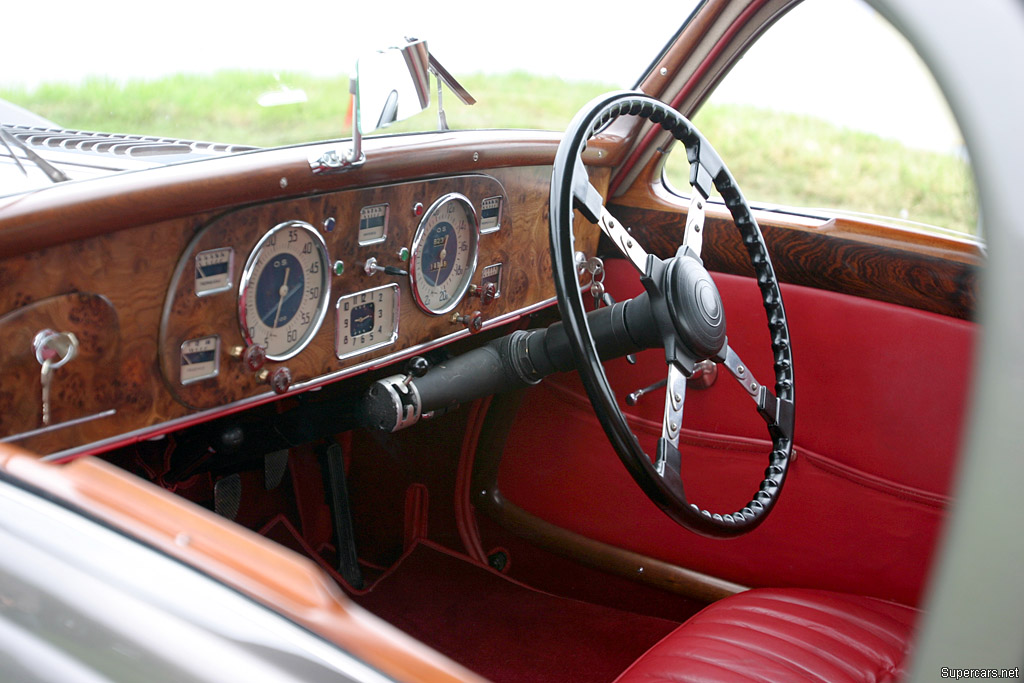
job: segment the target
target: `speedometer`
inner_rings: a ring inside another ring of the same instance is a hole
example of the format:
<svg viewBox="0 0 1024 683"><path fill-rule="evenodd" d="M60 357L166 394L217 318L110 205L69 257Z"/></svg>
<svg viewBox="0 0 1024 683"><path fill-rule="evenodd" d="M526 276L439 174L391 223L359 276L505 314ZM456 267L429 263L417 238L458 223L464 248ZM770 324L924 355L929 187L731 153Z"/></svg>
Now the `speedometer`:
<svg viewBox="0 0 1024 683"><path fill-rule="evenodd" d="M300 221L289 221L274 227L261 238L247 260L239 290L239 318L243 336L248 344L262 345L269 360L284 360L297 354L310 342L318 330L326 314L329 296L328 257L324 240L310 224Z"/></svg>
<svg viewBox="0 0 1024 683"><path fill-rule="evenodd" d="M417 229L412 246L410 276L415 301L426 312L437 315L446 313L455 308L470 286L477 265L479 232L479 224L476 212L471 202L462 194L452 193L438 198L424 215Z"/></svg>

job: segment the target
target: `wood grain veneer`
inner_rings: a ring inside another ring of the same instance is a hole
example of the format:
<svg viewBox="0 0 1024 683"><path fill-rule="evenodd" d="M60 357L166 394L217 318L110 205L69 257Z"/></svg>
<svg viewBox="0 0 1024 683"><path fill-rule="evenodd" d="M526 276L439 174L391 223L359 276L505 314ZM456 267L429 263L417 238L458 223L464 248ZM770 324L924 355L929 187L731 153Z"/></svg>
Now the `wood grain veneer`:
<svg viewBox="0 0 1024 683"><path fill-rule="evenodd" d="M981 246L976 242L878 224L865 219L841 218L827 219L761 210L754 212L763 234L777 274L781 281L888 302L962 319L973 319L978 295L978 282L984 259ZM688 201L670 194L659 180L657 184L639 183L609 208L648 250L664 258L673 254L678 246L678 236L684 224ZM754 275L731 217L723 205L708 204L702 256L708 269L750 276Z"/></svg>
<svg viewBox="0 0 1024 683"><path fill-rule="evenodd" d="M313 176L304 160L313 148L276 150L78 183L0 201L0 342L0 365L5 373L0 389L0 438L44 454L100 452L130 440L150 437L225 410L238 410L276 397L227 352L242 342L237 313L237 288L200 299L194 296L190 261L207 243L235 248L235 283L256 240L267 230L286 220L303 220L319 228L328 215L337 219L335 232L323 232L331 261L344 260L346 272L332 281L331 305L342 295L391 282L401 283L400 339L390 347L339 361L334 354L335 314L332 307L308 349L284 363L267 363L268 370L286 364L301 388L410 355L422 344L468 336L468 331L445 316L427 315L414 306L406 280L385 275L366 276L360 268L368 256L398 266L398 248L410 245L418 221L411 208L453 191L464 193L479 208L482 197L505 196L501 230L481 237L477 284L484 266L502 262L502 296L486 307L467 299L457 311L482 310L486 323L506 323L554 297L549 266L547 208L553 137L513 134L504 146L492 135L428 135L412 149L387 139L369 147L367 165L349 175ZM38 432L41 394L38 365L31 351L31 336L44 327L76 332L85 342L82 355L55 374L54 411L59 420L113 411L101 418ZM181 342L211 334L221 337L221 372L216 378L182 387L178 367ZM359 207L383 202L391 204L391 226L387 242L369 247L355 246ZM581 248L596 251L597 233L581 241ZM606 167L594 173L595 183L605 186L609 175ZM484 158L494 166L481 168Z"/></svg>

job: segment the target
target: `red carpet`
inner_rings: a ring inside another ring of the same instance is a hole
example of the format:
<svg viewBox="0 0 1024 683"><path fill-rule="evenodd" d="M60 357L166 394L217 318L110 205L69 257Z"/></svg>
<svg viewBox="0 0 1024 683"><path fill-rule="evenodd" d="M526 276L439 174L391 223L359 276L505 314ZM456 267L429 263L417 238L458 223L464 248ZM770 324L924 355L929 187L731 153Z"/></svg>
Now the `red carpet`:
<svg viewBox="0 0 1024 683"><path fill-rule="evenodd" d="M532 682L611 681L645 651L679 624L673 622L541 593L427 543L420 543L365 594L353 596L362 606L471 669L495 682Z"/></svg>

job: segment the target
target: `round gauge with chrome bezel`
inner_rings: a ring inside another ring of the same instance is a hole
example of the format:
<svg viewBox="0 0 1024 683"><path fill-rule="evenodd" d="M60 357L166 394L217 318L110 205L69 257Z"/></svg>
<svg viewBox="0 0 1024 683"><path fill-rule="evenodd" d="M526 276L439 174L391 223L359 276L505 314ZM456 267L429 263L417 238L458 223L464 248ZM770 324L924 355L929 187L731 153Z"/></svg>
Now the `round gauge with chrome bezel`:
<svg viewBox="0 0 1024 683"><path fill-rule="evenodd" d="M479 220L472 204L463 194L451 193L437 199L425 213L416 231L411 250L410 265L410 277L415 302L426 312L437 315L447 313L456 307L470 286L478 260Z"/></svg>
<svg viewBox="0 0 1024 683"><path fill-rule="evenodd" d="M326 314L329 299L328 256L324 238L309 224L302 221L289 221L273 227L259 241L248 258L240 283L238 307L242 334L248 345L262 345L269 360L279 361L293 357L305 348L319 329Z"/></svg>

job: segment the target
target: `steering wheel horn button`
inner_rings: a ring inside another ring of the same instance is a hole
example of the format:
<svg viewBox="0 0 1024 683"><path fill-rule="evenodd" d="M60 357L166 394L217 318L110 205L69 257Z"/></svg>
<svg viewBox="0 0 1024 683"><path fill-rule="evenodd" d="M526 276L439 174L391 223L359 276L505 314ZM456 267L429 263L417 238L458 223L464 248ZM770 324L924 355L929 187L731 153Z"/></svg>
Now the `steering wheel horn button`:
<svg viewBox="0 0 1024 683"><path fill-rule="evenodd" d="M711 276L699 261L691 257L683 256L674 258L666 271L667 289L667 306L680 340L686 348L702 360L715 354L724 346L726 338L726 323L720 295Z"/></svg>

